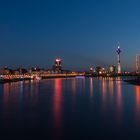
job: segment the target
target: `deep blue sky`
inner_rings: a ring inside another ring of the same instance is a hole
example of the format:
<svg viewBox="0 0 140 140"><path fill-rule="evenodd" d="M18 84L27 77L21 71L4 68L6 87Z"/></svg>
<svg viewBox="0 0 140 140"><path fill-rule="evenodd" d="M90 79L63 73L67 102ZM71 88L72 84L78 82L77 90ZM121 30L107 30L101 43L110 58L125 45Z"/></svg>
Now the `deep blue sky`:
<svg viewBox="0 0 140 140"><path fill-rule="evenodd" d="M140 4L139 0L69 0L0 0L0 67L5 65L15 67L22 66L27 67L37 65L41 67L51 67L53 62L56 57L59 57L63 59L63 64L66 69L87 69L91 66L95 66L99 65L103 66L107 66L110 64L116 64L116 52L115 52L118 40L121 44L122 52L121 57L122 59L123 69L135 69L135 57L136 53L140 53Z"/></svg>

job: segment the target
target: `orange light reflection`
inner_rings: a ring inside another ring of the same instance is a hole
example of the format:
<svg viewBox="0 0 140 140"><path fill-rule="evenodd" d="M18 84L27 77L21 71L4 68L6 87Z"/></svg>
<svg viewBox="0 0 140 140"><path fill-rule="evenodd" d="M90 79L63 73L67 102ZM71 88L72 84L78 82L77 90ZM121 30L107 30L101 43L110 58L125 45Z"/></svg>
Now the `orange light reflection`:
<svg viewBox="0 0 140 140"><path fill-rule="evenodd" d="M136 92L136 98L135 96L136 102L136 121L140 123L140 86L136 86L135 88Z"/></svg>
<svg viewBox="0 0 140 140"><path fill-rule="evenodd" d="M118 123L120 124L122 121L122 114L123 110L122 97L122 89L121 84L122 84L120 80L119 80L117 81L116 82L117 92L115 93L117 93L116 97L117 95L116 100L116 106L117 112L116 110L117 115L116 113Z"/></svg>

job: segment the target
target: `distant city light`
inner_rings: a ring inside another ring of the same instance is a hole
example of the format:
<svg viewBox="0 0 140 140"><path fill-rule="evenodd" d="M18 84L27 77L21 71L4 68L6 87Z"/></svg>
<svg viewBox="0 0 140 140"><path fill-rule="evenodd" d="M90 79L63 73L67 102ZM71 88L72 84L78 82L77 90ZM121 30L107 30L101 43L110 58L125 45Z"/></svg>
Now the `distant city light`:
<svg viewBox="0 0 140 140"><path fill-rule="evenodd" d="M56 62L60 62L62 60L58 58L57 57Z"/></svg>
<svg viewBox="0 0 140 140"><path fill-rule="evenodd" d="M102 74L101 70L99 73L100 74Z"/></svg>
<svg viewBox="0 0 140 140"><path fill-rule="evenodd" d="M93 68L91 66L90 70L93 71Z"/></svg>

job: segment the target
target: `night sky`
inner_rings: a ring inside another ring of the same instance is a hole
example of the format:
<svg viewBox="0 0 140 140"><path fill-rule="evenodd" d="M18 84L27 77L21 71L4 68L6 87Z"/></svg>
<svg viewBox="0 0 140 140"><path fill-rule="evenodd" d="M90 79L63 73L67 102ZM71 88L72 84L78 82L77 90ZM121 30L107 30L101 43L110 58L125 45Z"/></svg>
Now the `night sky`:
<svg viewBox="0 0 140 140"><path fill-rule="evenodd" d="M6 65L10 67L28 67L37 65L38 67L51 68L55 58L59 57L63 59L63 65L65 69L82 70L87 70L90 66L94 66L100 65L106 67L111 64L116 65L116 53L117 43L119 40L122 51L121 56L123 70L135 70L135 57L136 53L140 53L140 0L131 0L0 0L0 68Z"/></svg>

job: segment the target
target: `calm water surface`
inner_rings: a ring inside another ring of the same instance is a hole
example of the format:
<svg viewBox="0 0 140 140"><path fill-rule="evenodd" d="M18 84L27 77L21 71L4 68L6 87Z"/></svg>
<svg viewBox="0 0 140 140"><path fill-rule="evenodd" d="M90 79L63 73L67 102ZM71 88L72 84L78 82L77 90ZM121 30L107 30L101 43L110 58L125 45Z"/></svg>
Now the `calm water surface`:
<svg viewBox="0 0 140 140"><path fill-rule="evenodd" d="M67 79L56 79L37 81L30 81L2 84L0 86L0 138L16 138L31 139L38 138L43 139L69 140L74 140L103 139L127 139L134 140L140 138L140 86L136 86L125 83L122 81L115 81L112 79L104 79L88 78L82 79L71 78Z"/></svg>

